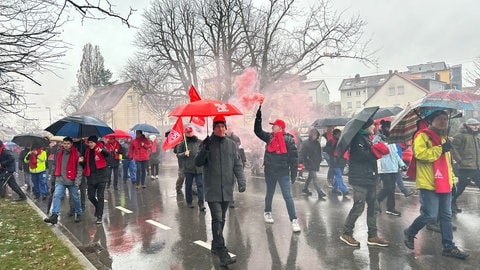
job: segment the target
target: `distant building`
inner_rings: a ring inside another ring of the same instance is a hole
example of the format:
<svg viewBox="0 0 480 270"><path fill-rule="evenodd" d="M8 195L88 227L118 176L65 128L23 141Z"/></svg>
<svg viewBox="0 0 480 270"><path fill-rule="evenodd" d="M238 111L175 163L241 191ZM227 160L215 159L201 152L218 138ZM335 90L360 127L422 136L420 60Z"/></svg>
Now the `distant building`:
<svg viewBox="0 0 480 270"><path fill-rule="evenodd" d="M324 80L315 80L317 81L312 81L304 82L306 88L307 88L310 101L311 105L312 103L313 108L318 108L321 106L325 106L329 104L330 102L330 92Z"/></svg>
<svg viewBox="0 0 480 270"><path fill-rule="evenodd" d="M364 106L367 107L375 106L386 107L395 107L393 106L404 107L408 103L416 100L426 95L429 91L416 83L403 74L393 73L378 90L365 101Z"/></svg>
<svg viewBox="0 0 480 270"><path fill-rule="evenodd" d="M340 93L341 103L341 114L347 116L352 115L362 110L364 102L372 95L386 82L390 75L386 74L367 76L360 76L358 73L354 78L344 79L341 84L339 89Z"/></svg>
<svg viewBox="0 0 480 270"><path fill-rule="evenodd" d="M445 62L429 62L427 63L409 66L407 66L408 71L404 72L410 75L410 79L427 79L444 82L448 85L444 89L455 89L462 90L462 65L457 65L450 67L447 66Z"/></svg>
<svg viewBox="0 0 480 270"><path fill-rule="evenodd" d="M108 86L95 88L91 87L87 92L85 98L76 114L90 115L102 119L114 129L128 130L137 123L147 123L157 127L160 127L159 120L148 108L147 103L135 90L133 82L126 82Z"/></svg>

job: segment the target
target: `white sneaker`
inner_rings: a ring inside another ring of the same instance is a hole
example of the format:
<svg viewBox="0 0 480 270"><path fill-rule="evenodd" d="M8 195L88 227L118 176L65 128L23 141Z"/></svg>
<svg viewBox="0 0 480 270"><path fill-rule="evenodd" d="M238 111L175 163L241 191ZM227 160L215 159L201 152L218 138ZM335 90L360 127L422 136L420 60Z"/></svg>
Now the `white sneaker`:
<svg viewBox="0 0 480 270"><path fill-rule="evenodd" d="M264 219L265 223L268 223L273 224L274 222L274 218L273 220L272 213L270 212L265 212L264 215Z"/></svg>
<svg viewBox="0 0 480 270"><path fill-rule="evenodd" d="M293 219L291 223L292 223L292 228L293 232L300 232L301 230L300 225L299 227L298 221L297 219Z"/></svg>

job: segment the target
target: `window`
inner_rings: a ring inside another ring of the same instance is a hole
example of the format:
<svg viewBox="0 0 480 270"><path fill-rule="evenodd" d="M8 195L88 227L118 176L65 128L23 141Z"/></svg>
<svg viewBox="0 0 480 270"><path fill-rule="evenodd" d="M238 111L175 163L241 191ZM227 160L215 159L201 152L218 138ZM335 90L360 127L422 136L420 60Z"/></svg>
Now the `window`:
<svg viewBox="0 0 480 270"><path fill-rule="evenodd" d="M388 91L388 95L390 96L394 96L395 94L395 87L389 87Z"/></svg>
<svg viewBox="0 0 480 270"><path fill-rule="evenodd" d="M347 97L351 97L352 96L352 92L350 91L347 92Z"/></svg>
<svg viewBox="0 0 480 270"><path fill-rule="evenodd" d="M127 97L127 101L128 103L132 103L133 102L133 98L132 95L128 95Z"/></svg>
<svg viewBox="0 0 480 270"><path fill-rule="evenodd" d="M404 86L403 85L401 86L397 86L397 95L404 95Z"/></svg>
<svg viewBox="0 0 480 270"><path fill-rule="evenodd" d="M361 108L361 101L356 101L356 108Z"/></svg>
<svg viewBox="0 0 480 270"><path fill-rule="evenodd" d="M359 90L356 91L356 96L361 96L361 91Z"/></svg>
<svg viewBox="0 0 480 270"><path fill-rule="evenodd" d="M347 102L347 109L352 109L352 102Z"/></svg>

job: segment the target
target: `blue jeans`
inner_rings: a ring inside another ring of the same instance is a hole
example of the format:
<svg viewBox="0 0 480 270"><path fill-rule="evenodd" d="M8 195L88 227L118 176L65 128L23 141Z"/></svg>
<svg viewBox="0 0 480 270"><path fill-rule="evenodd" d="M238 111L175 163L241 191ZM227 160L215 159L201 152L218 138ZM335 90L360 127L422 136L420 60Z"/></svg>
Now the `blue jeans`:
<svg viewBox="0 0 480 270"><path fill-rule="evenodd" d="M439 216L443 249L450 249L456 246L453 241L452 218L451 203L452 193L447 193L441 194L431 190L419 189L421 206L420 210L421 214L413 222L407 229L407 233L412 236L415 236L422 228L428 224L437 222Z"/></svg>
<svg viewBox="0 0 480 270"><path fill-rule="evenodd" d="M193 196L192 187L194 178L197 186L198 205L200 206L204 206L203 183L203 174L185 173L186 180L185 192L185 196L187 204L191 205L193 200Z"/></svg>
<svg viewBox="0 0 480 270"><path fill-rule="evenodd" d="M291 193L291 188L290 177L289 175L281 176L265 174L266 187L265 206L264 212L272 212L272 204L273 196L275 192L277 182L279 183L282 193L283 197L285 201L288 213L290 220L297 219L296 215L295 208L293 200Z"/></svg>
<svg viewBox="0 0 480 270"><path fill-rule="evenodd" d="M132 183L135 183L136 181L136 165L134 161L130 160L124 160L126 159L122 160L123 176L123 180L125 184L129 175Z"/></svg>
<svg viewBox="0 0 480 270"><path fill-rule="evenodd" d="M145 185L145 181L148 167L148 160L143 160L145 161L135 161L136 167L136 175L138 178L137 185Z"/></svg>
<svg viewBox="0 0 480 270"><path fill-rule="evenodd" d="M336 190L340 189L340 191L344 193L349 191L348 190L348 189L344 183L343 176L343 168L341 167L335 167L334 169L333 167L334 175L334 182L332 188L332 190Z"/></svg>
<svg viewBox="0 0 480 270"><path fill-rule="evenodd" d="M33 186L33 191L35 196L38 197L43 196L47 196L48 192L47 182L46 176L46 172L44 171L45 172L35 173L31 173L31 178Z"/></svg>
<svg viewBox="0 0 480 270"><path fill-rule="evenodd" d="M78 192L78 188L74 185L65 185L58 183L55 185L55 189L53 197L53 201L52 214L54 214L59 215L60 211L61 199L64 195L65 193L65 189L69 188L68 189L70 195L73 199L75 209L75 213L80 214L81 216L82 212L81 204Z"/></svg>

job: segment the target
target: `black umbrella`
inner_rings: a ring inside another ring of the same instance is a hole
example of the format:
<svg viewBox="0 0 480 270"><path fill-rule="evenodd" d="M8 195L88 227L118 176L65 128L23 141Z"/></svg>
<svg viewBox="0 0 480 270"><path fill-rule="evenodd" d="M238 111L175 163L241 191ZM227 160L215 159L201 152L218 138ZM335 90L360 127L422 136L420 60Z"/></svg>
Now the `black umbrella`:
<svg viewBox="0 0 480 270"><path fill-rule="evenodd" d="M68 136L74 138L82 138L94 135L101 137L107 134L114 133L114 131L109 127L107 123L97 118L91 116L79 115L75 115L73 116L69 116L59 120L49 126L44 130L48 131L54 135L61 136Z"/></svg>
<svg viewBox="0 0 480 270"><path fill-rule="evenodd" d="M135 125L130 129L133 130L139 130L145 132L158 134L160 133L158 129L151 125L144 123L140 123Z"/></svg>
<svg viewBox="0 0 480 270"><path fill-rule="evenodd" d="M352 118L342 117L327 117L329 118L324 118L315 120L312 125L313 127L318 128L326 127L331 126L343 126Z"/></svg>
<svg viewBox="0 0 480 270"><path fill-rule="evenodd" d="M13 137L12 142L13 142L22 147L27 147L31 149L34 148L44 147L48 147L49 143L49 140L45 137L37 134L33 134L29 133L27 134L23 134L17 135Z"/></svg>
<svg viewBox="0 0 480 270"><path fill-rule="evenodd" d="M368 120L370 118L376 113L379 108L378 105L374 107L369 107L365 108L360 112L353 117L345 126L339 139L337 145L337 151L341 157L349 147L351 142L353 138L358 132L361 128Z"/></svg>
<svg viewBox="0 0 480 270"><path fill-rule="evenodd" d="M386 117L397 115L399 112L403 110L403 108L396 106L392 107L387 107L379 108L372 118L373 120L380 119Z"/></svg>

